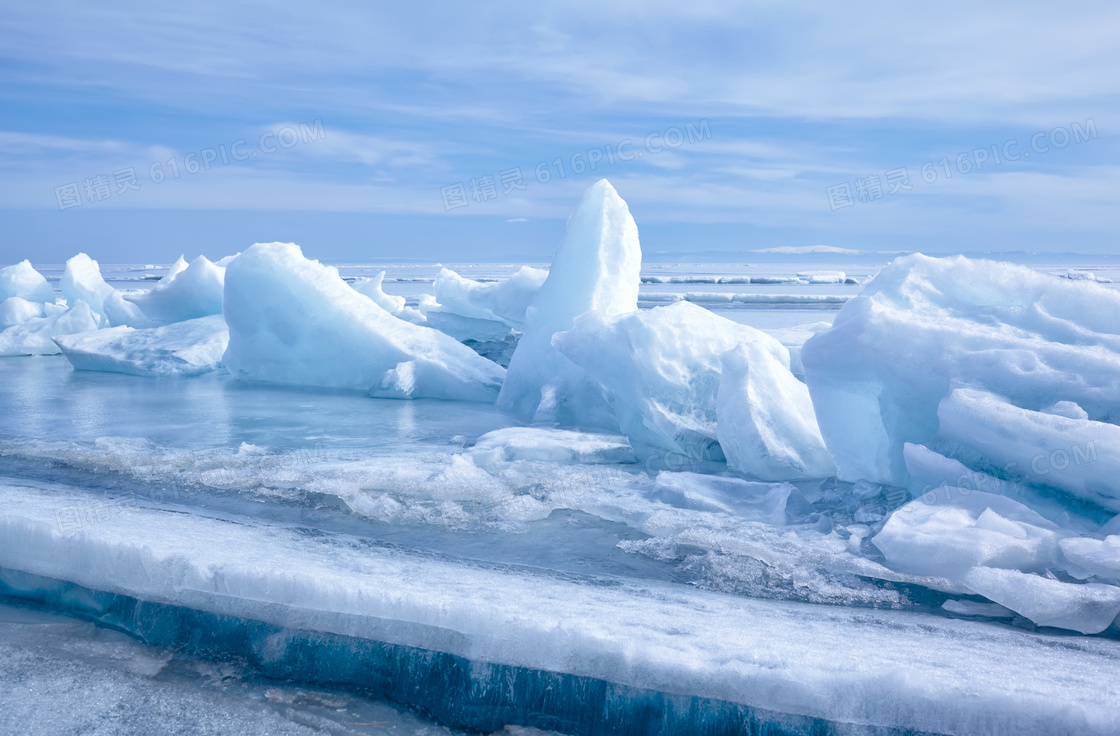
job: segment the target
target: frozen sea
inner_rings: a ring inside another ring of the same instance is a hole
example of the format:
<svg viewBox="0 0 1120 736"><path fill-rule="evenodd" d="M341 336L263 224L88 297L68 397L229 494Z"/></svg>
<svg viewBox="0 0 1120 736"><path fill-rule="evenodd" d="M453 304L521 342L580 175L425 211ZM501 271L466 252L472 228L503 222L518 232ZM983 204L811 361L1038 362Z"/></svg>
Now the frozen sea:
<svg viewBox="0 0 1120 736"><path fill-rule="evenodd" d="M473 446L483 434L520 423L492 406L474 403L373 399L362 393L250 384L219 371L194 378L156 379L74 370L64 357L0 358L0 731L27 733L431 733L686 733L1120 733L1120 643L1111 632L1091 638L1042 627L926 579L890 572L866 539L866 527L902 502L885 490L853 502L836 481L801 482L775 509L694 491L692 471L720 472L709 458L661 458L658 463L486 462ZM686 300L795 344L835 316L884 263L834 260L722 264L649 263L642 268L642 308ZM386 271L384 289L415 306L443 265L477 281L503 280L525 264L335 264L348 281ZM123 292L148 288L167 271L167 264L101 264L106 281ZM1031 262L1038 270L1120 286L1120 267L1108 264ZM36 265L56 287L63 266Z"/></svg>

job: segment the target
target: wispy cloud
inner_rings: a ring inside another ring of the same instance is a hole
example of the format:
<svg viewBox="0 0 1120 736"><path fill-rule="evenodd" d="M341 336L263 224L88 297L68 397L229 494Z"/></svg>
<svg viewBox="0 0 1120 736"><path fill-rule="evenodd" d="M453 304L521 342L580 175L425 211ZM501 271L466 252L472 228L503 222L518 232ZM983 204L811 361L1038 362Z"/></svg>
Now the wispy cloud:
<svg viewBox="0 0 1120 736"><path fill-rule="evenodd" d="M5 156L38 156L58 153L73 154L120 154L129 148L128 144L121 141L107 140L86 140L48 135L42 135L0 130L0 152Z"/></svg>
<svg viewBox="0 0 1120 736"><path fill-rule="evenodd" d="M371 167L437 167L440 163L440 156L434 145L424 142L393 139L381 136L367 135L350 132L333 127L324 127L323 136L311 145L293 147L293 152L310 157L332 159L345 163L356 163ZM262 130L299 129L300 123L288 121L267 126Z"/></svg>
<svg viewBox="0 0 1120 736"><path fill-rule="evenodd" d="M1061 7L1031 2L858 5L647 1L611 3L380 5L348 1L323 5L205 0L183 7L156 7L134 0L107 5L64 0L53 4L16 3L0 16L0 207L54 208L52 186L134 165L146 185L140 191L89 207L184 208L393 213L457 219L469 234L470 220L561 220L595 176L612 178L648 226L750 226L858 239L912 231L919 225L948 240L954 223L1047 247L1057 241L1044 221L1076 232L1120 232L1106 213L1119 205L1114 170L1120 158L1112 131L1120 129L1120 8L1104 1ZM916 179L922 162L1091 117L1101 132L1091 150L1066 152L837 213L828 210L825 186L904 165ZM245 138L251 148L261 132L322 119L324 139L157 185L148 168ZM699 120L710 121L712 136L701 144L573 172L573 155ZM518 167L526 187L449 212L440 200L440 188Z"/></svg>
<svg viewBox="0 0 1120 736"><path fill-rule="evenodd" d="M348 95L331 103L377 109L386 102L419 109L472 106L523 121L534 117L517 103L547 101L551 112L572 100L604 110L626 103L684 110L704 105L714 114L826 117L884 117L989 120L1035 114L1047 105L1083 99L1114 107L1120 69L1117 35L1120 8L1110 3L1088 3L1059 10L1035 3L947 4L927 7L881 2L859 7L820 3L794 7L766 2L743 4L600 4L577 2L545 7L503 3L486 11L450 2L431 7L341 4L325 10L308 6L202 2L178 9L155 9L141 3L107 6L65 2L48 6L29 4L9 8L0 27L7 57L58 70L71 80L94 80L166 102L176 90L158 88L158 74L171 74L181 83L210 86L209 103L260 101L281 90L293 98Z"/></svg>

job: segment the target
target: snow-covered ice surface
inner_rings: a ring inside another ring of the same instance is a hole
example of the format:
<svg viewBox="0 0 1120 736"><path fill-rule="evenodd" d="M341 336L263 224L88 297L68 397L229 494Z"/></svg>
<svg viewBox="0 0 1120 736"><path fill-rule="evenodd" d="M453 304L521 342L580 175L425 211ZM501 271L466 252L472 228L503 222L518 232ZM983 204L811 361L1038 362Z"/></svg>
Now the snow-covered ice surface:
<svg viewBox="0 0 1120 736"><path fill-rule="evenodd" d="M1110 507L1111 418L1082 395L1042 390L1030 401L997 385L953 383L927 406L935 431L899 445L900 483L856 477L766 482L688 447L635 452L624 435L524 423L486 402L372 399L363 392L241 381L223 369L169 382L71 368L64 356L0 359L0 584L7 597L90 621L12 626L0 607L0 731L34 722L44 698L55 704L37 731L111 732L117 716L156 730L253 733L354 732L441 733L446 725L517 734L521 725L568 732L755 733L1113 733L1118 732L1120 528ZM791 358L780 372L742 348L705 354L705 366L728 377L731 426L754 423L780 434L720 433L716 416L699 415L713 438L739 447L739 468L760 466L760 448L806 449L807 422L782 425L758 409L805 402L797 358L878 271L877 264L799 263L693 265L645 263L636 303L643 311L704 309L771 334ZM517 308L533 284L500 290L520 264L446 264L445 310L427 310L428 323L461 342L517 344ZM443 265L342 263L328 290L362 313L420 308ZM131 304L170 269L103 265L104 282ZM1067 265L1048 269L1072 288L1114 290L1120 275L1094 265L1092 281ZM113 327L60 341L113 340L152 331ZM63 267L38 266L50 284L59 285ZM719 409L715 385L696 405ZM342 330L346 319L322 319L317 326Z"/></svg>

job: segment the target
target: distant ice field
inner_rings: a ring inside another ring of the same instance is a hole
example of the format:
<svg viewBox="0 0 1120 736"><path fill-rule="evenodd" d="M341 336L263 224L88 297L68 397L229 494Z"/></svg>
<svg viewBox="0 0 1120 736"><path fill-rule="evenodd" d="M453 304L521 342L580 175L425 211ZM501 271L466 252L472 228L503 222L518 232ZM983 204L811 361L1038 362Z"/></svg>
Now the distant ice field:
<svg viewBox="0 0 1120 736"><path fill-rule="evenodd" d="M859 293L860 286L874 276L883 263L799 260L790 262L680 263L643 263L639 306L647 308L687 298L728 319L762 329L781 329L812 322L831 322L844 302ZM405 297L408 305L415 308L422 294L430 293L435 276L445 266L467 278L484 282L505 280L523 265L547 269L548 262L504 263L377 263L333 263L345 279L354 281L387 272L382 287L387 294ZM169 264L101 264L106 282L123 292L148 288L168 272ZM1058 262L1030 263L1037 270L1060 275L1089 274L1120 289L1120 268L1117 264ZM56 288L64 267L60 264L35 265ZM844 279L833 283L830 274L842 274Z"/></svg>

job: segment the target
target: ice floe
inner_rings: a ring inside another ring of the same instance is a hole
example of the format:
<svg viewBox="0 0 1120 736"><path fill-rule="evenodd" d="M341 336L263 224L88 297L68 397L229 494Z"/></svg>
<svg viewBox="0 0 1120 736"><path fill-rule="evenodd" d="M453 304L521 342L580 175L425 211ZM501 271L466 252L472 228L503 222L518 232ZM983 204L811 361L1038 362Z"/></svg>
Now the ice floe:
<svg viewBox="0 0 1120 736"><path fill-rule="evenodd" d="M370 391L371 395L393 398L432 398L493 401L502 383L505 370L443 333L399 319L344 283L336 269L305 258L295 244L255 244L227 265L223 309L231 338L222 362L235 377L247 380Z"/></svg>
<svg viewBox="0 0 1120 736"><path fill-rule="evenodd" d="M14 265L0 269L0 303L14 296L29 302L42 304L55 302L55 294L49 283L32 265L27 259Z"/></svg>
<svg viewBox="0 0 1120 736"><path fill-rule="evenodd" d="M222 304L225 268L216 265L202 255L189 264L181 257L166 276L149 291L128 295L126 299L137 305L150 320L159 324L179 322L222 313Z"/></svg>
<svg viewBox="0 0 1120 736"><path fill-rule="evenodd" d="M614 423L603 396L596 394L594 382L552 346L553 335L571 328L577 316L593 310L606 318L637 310L641 262L641 253L637 227L625 202L605 178L590 186L568 221L567 232L558 249L549 272L526 311L524 333L514 353L497 405L527 420L535 417L544 402L543 418L574 426L609 427Z"/></svg>
<svg viewBox="0 0 1120 736"><path fill-rule="evenodd" d="M999 393L1015 406L1036 412L1059 401L1076 402L1096 422L1114 422L1120 419L1120 293L1091 282L1072 282L1016 265L956 257L939 259L916 254L894 260L839 312L832 328L809 339L800 353L822 433L842 478L872 480L905 487L907 480L902 446L906 443L926 444L938 433L938 407L956 385Z"/></svg>
<svg viewBox="0 0 1120 736"><path fill-rule="evenodd" d="M136 329L124 326L55 337L54 341L75 369L114 372L145 376L193 376L220 369L222 357L229 339L224 319L220 314L182 321L156 328Z"/></svg>

